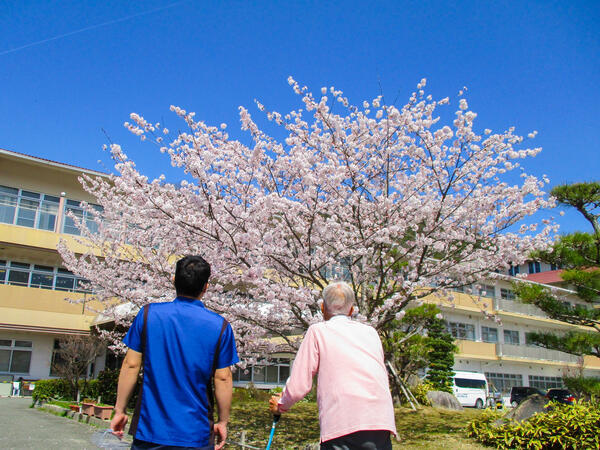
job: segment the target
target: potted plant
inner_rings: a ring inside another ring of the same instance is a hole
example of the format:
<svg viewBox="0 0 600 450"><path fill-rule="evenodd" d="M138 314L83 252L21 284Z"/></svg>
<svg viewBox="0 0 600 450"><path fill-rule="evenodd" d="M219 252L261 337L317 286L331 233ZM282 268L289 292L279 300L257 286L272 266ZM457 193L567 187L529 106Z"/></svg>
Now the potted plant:
<svg viewBox="0 0 600 450"><path fill-rule="evenodd" d="M114 406L99 404L95 404L93 410L94 408L94 416L102 420L110 420Z"/></svg>
<svg viewBox="0 0 600 450"><path fill-rule="evenodd" d="M71 411L78 412L80 411L80 406L76 404L70 404L69 407Z"/></svg>
<svg viewBox="0 0 600 450"><path fill-rule="evenodd" d="M82 413L90 416L94 415L94 406L95 406L92 400L88 399L84 399L81 406L81 411Z"/></svg>

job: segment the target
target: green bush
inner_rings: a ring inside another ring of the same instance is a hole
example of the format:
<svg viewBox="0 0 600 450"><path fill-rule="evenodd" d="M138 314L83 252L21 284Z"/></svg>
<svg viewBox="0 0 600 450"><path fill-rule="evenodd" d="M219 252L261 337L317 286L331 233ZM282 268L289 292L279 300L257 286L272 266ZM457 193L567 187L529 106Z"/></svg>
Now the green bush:
<svg viewBox="0 0 600 450"><path fill-rule="evenodd" d="M63 399L71 401L77 400L73 396L69 382L63 379L48 379L46 380L39 380L35 382L35 388L32 397L35 402L40 401L46 401L52 399ZM79 380L80 398L86 398L95 399L98 397L97 380L88 380L86 385L85 380Z"/></svg>
<svg viewBox="0 0 600 450"><path fill-rule="evenodd" d="M71 388L68 382L62 379L50 379L48 380L39 380L35 382L35 388L32 394L32 398L34 402L42 401L46 401L50 399L68 399L72 400Z"/></svg>
<svg viewBox="0 0 600 450"><path fill-rule="evenodd" d="M563 381L570 391L578 397L587 399L588 400L592 398L600 399L600 378L571 377L564 377Z"/></svg>
<svg viewBox="0 0 600 450"><path fill-rule="evenodd" d="M547 406L547 412L537 414L522 422L509 421L495 427L494 422L501 416L493 411L483 412L480 417L470 422L467 427L468 436L476 439L483 444L502 449L514 448L519 449L595 449L600 448L600 404L580 401L576 401L574 405L565 405L552 402Z"/></svg>
<svg viewBox="0 0 600 450"><path fill-rule="evenodd" d="M424 406L431 406L431 403L427 397L427 394L429 391L436 390L432 383L427 380L414 386L410 387L412 393L420 404Z"/></svg>

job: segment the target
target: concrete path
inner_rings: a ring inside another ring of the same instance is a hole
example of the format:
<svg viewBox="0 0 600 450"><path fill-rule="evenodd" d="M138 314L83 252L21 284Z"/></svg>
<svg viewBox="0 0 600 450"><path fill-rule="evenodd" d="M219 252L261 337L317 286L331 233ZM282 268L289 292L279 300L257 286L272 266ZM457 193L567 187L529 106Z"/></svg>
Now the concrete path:
<svg viewBox="0 0 600 450"><path fill-rule="evenodd" d="M0 449L39 449L43 450L76 449L98 449L91 441L92 434L96 432L98 428L69 419L57 416L29 407L31 403L31 398L13 398L1 397L0 402Z"/></svg>

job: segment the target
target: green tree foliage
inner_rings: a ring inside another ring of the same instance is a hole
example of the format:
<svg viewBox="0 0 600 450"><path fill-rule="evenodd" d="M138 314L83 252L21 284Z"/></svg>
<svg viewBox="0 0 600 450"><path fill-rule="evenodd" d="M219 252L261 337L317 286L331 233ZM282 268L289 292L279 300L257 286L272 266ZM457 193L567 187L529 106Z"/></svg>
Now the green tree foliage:
<svg viewBox="0 0 600 450"><path fill-rule="evenodd" d="M427 374L427 380L432 384L435 389L452 393L452 382L454 358L454 353L458 351L453 338L447 331L444 321L440 319L435 318L429 323L428 330L428 343L430 350L428 355L429 363L429 370Z"/></svg>
<svg viewBox="0 0 600 450"><path fill-rule="evenodd" d="M594 355L600 357L600 224L600 183L590 182L557 186L550 192L562 206L573 208L583 215L592 227L592 232L577 232L561 236L550 250L533 254L531 258L544 262L557 265L565 270L560 274L565 285L575 290L578 296L587 302L587 307L579 305L575 307L563 302L559 295L548 287L523 283L515 283L515 292L521 300L535 305L544 311L550 318L571 324L590 327L591 331L573 331L560 335L549 333L528 333L528 341L537 345L579 355Z"/></svg>
<svg viewBox="0 0 600 450"><path fill-rule="evenodd" d="M429 379L436 389L450 391L454 353L458 350L453 343L453 339L446 331L445 322L440 317L440 311L437 306L430 304L425 304L409 309L401 320L396 320L387 329L385 339L383 339L387 360L391 362L397 371L400 378L405 381L420 370L429 367L430 374L433 370L434 378Z"/></svg>

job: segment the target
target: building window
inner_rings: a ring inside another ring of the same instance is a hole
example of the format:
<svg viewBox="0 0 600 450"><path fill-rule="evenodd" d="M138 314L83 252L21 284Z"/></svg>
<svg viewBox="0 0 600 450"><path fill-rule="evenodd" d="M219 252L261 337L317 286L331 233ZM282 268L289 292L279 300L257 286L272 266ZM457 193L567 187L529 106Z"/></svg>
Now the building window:
<svg viewBox="0 0 600 450"><path fill-rule="evenodd" d="M0 186L0 222L51 231L55 231L57 215L60 201L59 197L2 186Z"/></svg>
<svg viewBox="0 0 600 450"><path fill-rule="evenodd" d="M28 287L74 292L79 292L86 293L91 292L88 286L88 280L76 276L71 272L65 269L48 266L39 265L10 261L0 260L0 284L7 284Z"/></svg>
<svg viewBox="0 0 600 450"><path fill-rule="evenodd" d="M32 352L32 341L9 339L0 339L0 373L23 374L28 374L30 369L31 356Z"/></svg>
<svg viewBox="0 0 600 450"><path fill-rule="evenodd" d="M509 275L514 276L515 276L520 273L520 268L517 264L517 266L511 266L509 269Z"/></svg>
<svg viewBox="0 0 600 450"><path fill-rule="evenodd" d="M504 344L520 345L520 343L519 332L515 330L504 330Z"/></svg>
<svg viewBox="0 0 600 450"><path fill-rule="evenodd" d="M69 211L77 218L79 223L84 223L89 231L92 233L98 233L98 225L95 220L95 215L91 212L84 210L79 201L67 199L64 208L64 216L62 232L68 234L79 235L81 234L80 230L77 226L75 220L68 215ZM90 206L99 213L103 213L103 208L99 205L90 204Z"/></svg>
<svg viewBox="0 0 600 450"><path fill-rule="evenodd" d="M501 288L500 291L500 296L502 299L509 300L515 300L515 294L513 290L504 288Z"/></svg>
<svg viewBox="0 0 600 450"><path fill-rule="evenodd" d="M245 369L240 369L236 370L233 380L236 382L250 382L254 384L272 384L283 385L289 376L290 370L290 360L283 358L277 358L269 364L258 364L253 366L249 366Z"/></svg>
<svg viewBox="0 0 600 450"><path fill-rule="evenodd" d="M494 298L495 296L495 286L491 285L484 284L479 286L478 293L480 296L485 297Z"/></svg>
<svg viewBox="0 0 600 450"><path fill-rule="evenodd" d="M452 322L448 322L448 331L454 338L459 339L471 340L475 340L475 330L474 325L470 324Z"/></svg>
<svg viewBox="0 0 600 450"><path fill-rule="evenodd" d="M503 394L509 394L513 386L523 386L523 379L522 375L518 374L498 373L490 373L486 372L485 375L488 383L493 384L494 387Z"/></svg>
<svg viewBox="0 0 600 450"><path fill-rule="evenodd" d="M553 388L560 388L564 387L562 377L541 376L535 375L529 375L529 386L545 390Z"/></svg>
<svg viewBox="0 0 600 450"><path fill-rule="evenodd" d="M496 328L494 328L482 326L482 340L485 342L494 343L498 342L498 333Z"/></svg>
<svg viewBox="0 0 600 450"><path fill-rule="evenodd" d="M531 274L537 273L541 272L541 267L539 262L529 262L528 265L528 273Z"/></svg>
<svg viewBox="0 0 600 450"><path fill-rule="evenodd" d="M551 271L558 270L558 266L556 264L552 263L550 265L550 269Z"/></svg>

